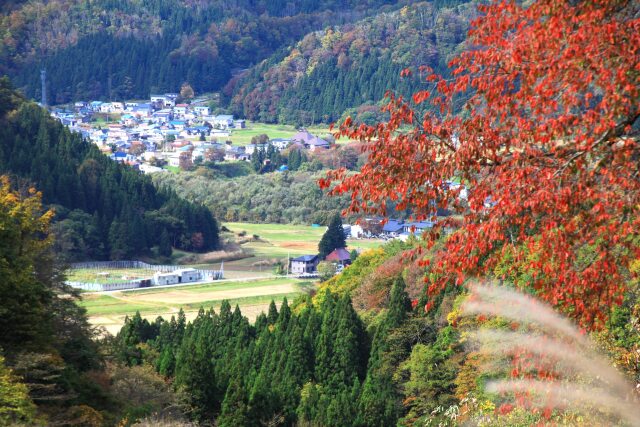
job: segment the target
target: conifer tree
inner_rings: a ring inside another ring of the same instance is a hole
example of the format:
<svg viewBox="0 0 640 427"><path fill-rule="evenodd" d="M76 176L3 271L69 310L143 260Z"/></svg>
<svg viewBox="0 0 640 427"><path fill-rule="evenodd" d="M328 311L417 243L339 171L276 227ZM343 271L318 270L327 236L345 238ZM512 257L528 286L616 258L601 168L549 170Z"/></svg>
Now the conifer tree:
<svg viewBox="0 0 640 427"><path fill-rule="evenodd" d="M323 259L334 250L338 248L342 248L346 247L346 241L341 217L339 213L336 213L332 218L327 229L319 243L318 249L320 258Z"/></svg>
<svg viewBox="0 0 640 427"><path fill-rule="evenodd" d="M369 426L378 426L395 425L401 411L399 404L399 397L395 389L392 378L395 367L389 365L389 361L385 359L385 353L389 351L389 343L388 338L392 330L400 326L406 319L411 307L409 299L406 293L404 280L400 277L394 283L391 292L388 308L383 320L375 332L370 355L367 374L358 403L358 424Z"/></svg>
<svg viewBox="0 0 640 427"><path fill-rule="evenodd" d="M165 227L162 232L160 236L160 240L158 248L158 251L160 255L167 257L171 256L172 252L172 249L171 240Z"/></svg>

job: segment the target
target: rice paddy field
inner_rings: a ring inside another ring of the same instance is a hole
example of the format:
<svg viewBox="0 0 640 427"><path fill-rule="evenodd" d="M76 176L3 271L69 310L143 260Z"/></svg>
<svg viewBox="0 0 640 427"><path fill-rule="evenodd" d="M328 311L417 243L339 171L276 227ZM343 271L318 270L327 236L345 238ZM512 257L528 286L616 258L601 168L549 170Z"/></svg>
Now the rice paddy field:
<svg viewBox="0 0 640 427"><path fill-rule="evenodd" d="M193 319L201 307L218 309L223 300L227 300L234 306L238 304L244 315L253 320L262 312L267 310L269 304L273 300L279 305L285 297L290 301L300 295L311 292L316 287L313 282L293 278L281 277L247 281L240 280L215 282L202 285L190 285L101 293L84 293L80 305L86 309L91 323L95 326L102 327L111 334L116 334L124 323L125 318L139 311L143 317L153 321L158 315L168 319L183 309L188 319Z"/></svg>
<svg viewBox="0 0 640 427"><path fill-rule="evenodd" d="M218 309L223 300L229 300L232 305L238 304L244 315L253 320L261 311L266 311L272 299L279 304L285 297L291 300L302 294L312 292L316 285L311 281L273 275L273 262L306 254L315 254L320 240L327 227L298 225L240 223L224 223L226 227L236 235L243 232L247 241L241 245L243 250L251 256L240 259L224 262L225 280L211 283L151 288L103 293L84 293L80 304L87 309L90 321L93 325L101 327L113 334L118 332L127 316L132 316L138 310L143 317L152 320L159 316L169 318L182 308L186 312L188 320L194 318L201 307ZM113 269L109 270L68 270L68 280L76 281L106 283L128 279L151 276L154 272L144 269ZM384 240L358 240L348 239L348 248L364 250L380 246ZM221 263L185 265L205 269L220 269Z"/></svg>

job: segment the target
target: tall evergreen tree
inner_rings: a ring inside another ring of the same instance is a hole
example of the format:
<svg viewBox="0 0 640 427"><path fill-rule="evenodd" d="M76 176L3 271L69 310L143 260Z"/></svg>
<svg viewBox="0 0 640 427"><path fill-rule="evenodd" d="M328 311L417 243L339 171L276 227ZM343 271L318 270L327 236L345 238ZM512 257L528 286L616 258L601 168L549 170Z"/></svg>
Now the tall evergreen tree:
<svg viewBox="0 0 640 427"><path fill-rule="evenodd" d="M401 326L411 308L410 301L406 293L404 280L400 277L394 283L391 292L388 308L383 320L379 325L375 333L369 358L367 374L358 403L358 424L365 426L380 426L395 425L401 413L400 400L393 381L393 374L395 367L392 361L385 358L386 354L390 349L389 336L392 330Z"/></svg>
<svg viewBox="0 0 640 427"><path fill-rule="evenodd" d="M323 259L334 250L338 248L346 248L346 240L341 217L339 213L336 213L332 218L326 231L321 239L318 246L320 259Z"/></svg>

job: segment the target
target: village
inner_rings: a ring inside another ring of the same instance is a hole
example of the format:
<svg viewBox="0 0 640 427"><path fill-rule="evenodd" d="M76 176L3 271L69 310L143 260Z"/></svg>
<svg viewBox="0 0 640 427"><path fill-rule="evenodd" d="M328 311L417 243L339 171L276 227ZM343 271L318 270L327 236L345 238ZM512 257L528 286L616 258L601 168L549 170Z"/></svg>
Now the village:
<svg viewBox="0 0 640 427"><path fill-rule="evenodd" d="M258 150L266 151L268 146L273 150L280 151L294 148L311 152L330 149L331 143L303 129L286 138L270 138L266 135L255 136L250 143L234 144L231 140L232 134L247 129L247 122L228 114L212 114L210 100L205 97L193 99L186 104L178 93L153 94L144 102L121 102L81 101L65 107L51 108L51 115L71 130L80 133L116 162L124 163L146 174L189 169L205 162L227 162L250 161ZM350 242L365 240L382 242L393 239L404 241L419 236L434 227L439 217L449 216L451 212L439 210L430 220L416 221L381 217L363 218L358 223L343 225L344 239ZM102 283L70 282L71 286L88 291L109 291L181 284L224 279L223 271L175 271L176 265L164 271L131 280L114 280L108 277ZM303 253L287 260L285 274L300 278L319 277L319 263L330 264L333 274L338 274L353 261L359 248L357 244L354 248L338 247L323 257L316 253ZM459 183L447 182L448 187L459 187ZM287 170L287 165L282 165L277 171ZM459 197L467 197L464 189Z"/></svg>
<svg viewBox="0 0 640 427"><path fill-rule="evenodd" d="M65 108L52 108L51 115L73 131L81 133L84 138L94 143L106 154L116 161L128 164L146 174L167 171L166 167L187 169L207 161L249 161L257 150L266 150L268 143L278 152L293 146L298 148L313 151L330 148L329 142L302 129L290 138L261 139L255 143L235 146L230 139L233 131L247 128L246 121L227 114L212 114L207 98L195 99L190 103L179 103L180 97L177 93L168 93L160 95L151 95L149 100L144 102L120 102L82 101ZM96 117L107 119L99 123ZM108 121L110 117L117 117L113 122Z"/></svg>

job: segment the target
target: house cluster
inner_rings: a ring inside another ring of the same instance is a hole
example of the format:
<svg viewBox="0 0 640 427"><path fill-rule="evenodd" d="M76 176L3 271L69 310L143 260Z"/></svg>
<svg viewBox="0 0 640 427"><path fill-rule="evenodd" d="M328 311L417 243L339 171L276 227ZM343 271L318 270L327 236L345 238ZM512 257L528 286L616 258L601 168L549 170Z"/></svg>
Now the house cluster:
<svg viewBox="0 0 640 427"><path fill-rule="evenodd" d="M305 255L291 259L290 262L290 273L297 276L311 276L317 274L317 267L321 260L318 254L314 255ZM351 256L349 252L346 248L337 248L325 257L324 261L332 263L337 266L337 271L342 271L347 266L351 264Z"/></svg>
<svg viewBox="0 0 640 427"><path fill-rule="evenodd" d="M317 266L322 261L317 253L309 255L304 255L291 259L289 265L289 270L293 275L302 276L312 276L317 274ZM347 266L351 264L351 253L345 248L337 248L326 256L324 261L331 262L337 266L337 271L341 271ZM357 225L349 225L343 224L345 238L357 238L363 236L363 230L361 226Z"/></svg>
<svg viewBox="0 0 640 427"><path fill-rule="evenodd" d="M436 224L439 217L449 216L451 213L445 210L438 210L436 215L434 215L431 221L407 221L400 219L386 219L378 217L365 219L359 224L343 224L343 230L347 239L375 238L388 240L395 239L405 241L412 236L419 237L425 232L433 228ZM317 274L317 266L321 260L318 255L304 255L290 260L290 272L295 275L313 275ZM351 254L344 248L338 248L325 257L325 261L331 262L337 265L339 271L351 263ZM444 233L448 233L453 231L445 227Z"/></svg>
<svg viewBox="0 0 640 427"><path fill-rule="evenodd" d="M144 173L159 172L165 170L157 166L159 161L178 168L183 162L192 163L213 159L217 161L250 161L256 150L265 149L267 144L251 144L244 146L235 146L225 138L231 137L232 130L246 128L245 120L236 119L231 115L212 115L210 109L206 104L206 100L195 100L190 104L177 103L178 95L173 93L158 95L151 95L149 100L144 102L75 102L73 110L53 109L51 114L72 130L80 133L110 155L113 160L129 164L140 169ZM291 146L312 151L329 148L330 143L302 129L291 138L279 138L268 141L276 150L283 150ZM119 120L112 122L107 121L99 127L95 127L95 118L96 114L115 114L119 116Z"/></svg>

